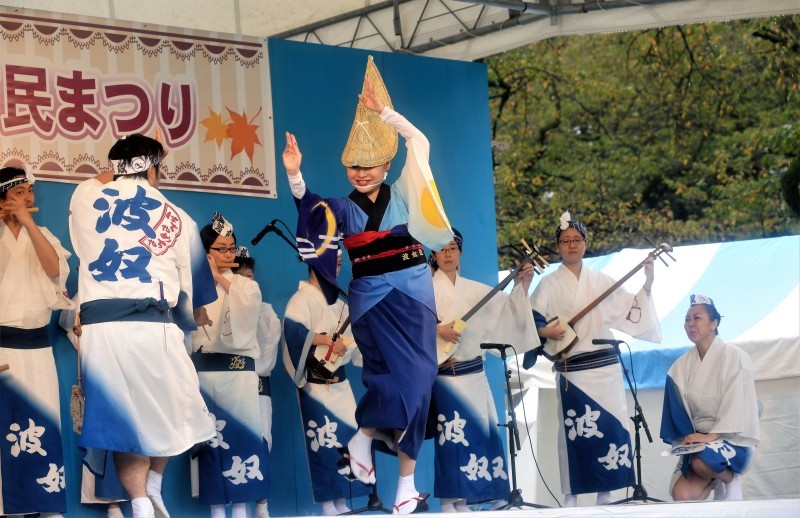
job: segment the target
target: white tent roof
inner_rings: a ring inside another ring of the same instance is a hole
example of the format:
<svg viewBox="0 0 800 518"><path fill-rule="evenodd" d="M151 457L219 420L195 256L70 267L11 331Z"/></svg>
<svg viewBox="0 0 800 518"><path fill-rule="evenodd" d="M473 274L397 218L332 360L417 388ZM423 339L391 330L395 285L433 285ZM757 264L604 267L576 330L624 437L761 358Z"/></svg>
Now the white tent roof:
<svg viewBox="0 0 800 518"><path fill-rule="evenodd" d="M531 0L403 0L385 1L363 0L85 0L0 0L4 6L73 14L250 36L271 37L380 51L391 51L461 60L473 60L555 36L629 30L710 21L770 16L800 12L800 2L793 0Z"/></svg>

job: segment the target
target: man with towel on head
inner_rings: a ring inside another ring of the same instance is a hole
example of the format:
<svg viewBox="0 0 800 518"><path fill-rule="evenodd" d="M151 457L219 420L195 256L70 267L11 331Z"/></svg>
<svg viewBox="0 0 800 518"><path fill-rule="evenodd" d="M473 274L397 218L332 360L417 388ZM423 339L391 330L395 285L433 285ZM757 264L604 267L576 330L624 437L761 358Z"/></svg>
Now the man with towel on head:
<svg viewBox="0 0 800 518"><path fill-rule="evenodd" d="M185 315L192 315L192 308L209 303L193 297L192 270L204 267L200 257L192 257L188 233L195 231L194 223L159 192L159 164L166 152L160 142L140 134L118 140L108 153L114 169L82 183L75 189L70 206L70 234L79 262L79 288L81 303L83 388L86 398L84 429L78 445L86 451L84 461L97 476L103 476L111 451L120 481L132 499L134 517L152 517L156 513L146 491L149 470L160 474L169 458L216 436L214 424L202 399L197 376L184 345ZM158 515L167 515L162 504Z"/></svg>
<svg viewBox="0 0 800 518"><path fill-rule="evenodd" d="M350 313L354 337L363 356L363 381L367 389L357 406L356 417L359 429L348 444L346 455L355 477L368 485L376 482L371 454L373 438L380 438L380 445L398 453L400 473L394 507L395 514L406 514L427 509L426 495L418 493L413 483L416 458L423 441L433 382L437 372L436 349L436 314L431 277L422 246L438 250L451 241L453 235L438 196L428 162L430 146L426 137L406 119L392 109L388 93L370 56L352 130L342 157L349 183L356 189L346 198L321 198L307 189L300 171L302 157L295 136L288 133L283 160L300 213L297 234L302 257L314 270L329 304L336 298L336 241L341 231L352 264L353 278L349 288ZM390 186L384 183L397 147L397 131L406 139L407 158L399 179ZM320 234L326 237L323 246L317 246Z"/></svg>

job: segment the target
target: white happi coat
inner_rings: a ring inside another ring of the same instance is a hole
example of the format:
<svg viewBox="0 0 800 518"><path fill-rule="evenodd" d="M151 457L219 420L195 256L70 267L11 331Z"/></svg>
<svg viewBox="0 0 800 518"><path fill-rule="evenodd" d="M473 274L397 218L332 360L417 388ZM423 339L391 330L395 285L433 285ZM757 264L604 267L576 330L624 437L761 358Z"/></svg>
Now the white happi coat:
<svg viewBox="0 0 800 518"><path fill-rule="evenodd" d="M32 242L26 229L22 228L16 238L4 222L0 219L0 325L26 329L40 328L49 324L52 310L71 308L73 304L67 295L65 286L69 271L67 260L71 255L47 228L39 227L44 236L55 250L59 258L59 276L52 278L48 277L42 268Z"/></svg>
<svg viewBox="0 0 800 518"><path fill-rule="evenodd" d="M569 351L568 357L576 354L604 349L609 346L592 344L592 339L606 338L614 339L611 329L622 331L642 340L659 343L661 339L661 330L652 297L644 292L643 288L635 295L628 292L623 288L619 288L579 321L574 327L579 340ZM531 305L533 309L546 317L548 321L554 317L559 316L562 323L566 324L570 319L617 281L602 272L583 266L579 279L563 264L555 272L542 278L531 297ZM638 323L627 319L630 312L632 320L636 320L638 310L630 311L637 303L641 311L641 316Z"/></svg>
<svg viewBox="0 0 800 518"><path fill-rule="evenodd" d="M72 304L66 294L65 284L69 273L67 260L70 254L47 228L38 227L59 256L59 276L52 278L48 277L42 267L26 229L22 227L16 239L6 224L0 219L0 325L24 329L35 329L49 325L52 310L71 308ZM50 433L60 434L60 422L58 379L52 348L28 349L4 348L0 342L0 365L8 365L9 369L2 373L18 392L27 395L59 428ZM0 491L0 515L4 514L3 498ZM3 439L11 431L5 428L2 434ZM5 441L3 448L12 446L10 442ZM23 431L29 423L21 423ZM2 488L2 476L0 472L0 488Z"/></svg>
<svg viewBox="0 0 800 518"><path fill-rule="evenodd" d="M579 340L568 353L568 359L574 355L608 348L608 346L592 344L592 340L602 338L613 339L612 329L619 330L640 339L657 343L661 340L660 325L652 298L642 289L635 295L620 287L573 326ZM579 279L563 264L555 272L543 278L531 296L531 305L534 310L545 316L548 321L557 316L564 324L617 281L600 271L583 266ZM576 386L599 404L602 410L615 418L623 428L627 429L628 415L621 369L618 364L598 368L567 373L568 384ZM559 446L562 492L569 494L579 490L571 487L569 475L568 450L572 442L566 440L566 424L571 422L566 412L582 413L582 409L564 409L561 398L561 391L557 390L559 401ZM563 375L557 372L557 387ZM583 459L594 464L596 459ZM606 490L618 489L613 487Z"/></svg>
<svg viewBox="0 0 800 518"><path fill-rule="evenodd" d="M480 343L497 343L513 345L517 354L522 354L539 346L540 342L533 320L530 301L524 289L516 285L510 295L499 291L487 304L467 321L467 327L462 333L459 344L453 356L456 361L470 360L476 357L485 357L486 350L480 349ZM440 269L434 273L433 279L437 316L441 323L448 323L461 318L492 289L488 286L457 275L455 285ZM514 353L508 349L509 356ZM497 355L496 349L491 351Z"/></svg>
<svg viewBox="0 0 800 518"><path fill-rule="evenodd" d="M205 306L208 316L212 323L192 332L193 352L202 349L202 353L221 353L245 356L256 359L261 356L257 333L258 324L261 307L261 292L257 283L249 278L235 274L229 270L222 275L231 283L229 293L217 284L217 300Z"/></svg>
<svg viewBox="0 0 800 518"><path fill-rule="evenodd" d="M755 387L753 366L750 357L737 346L726 344L718 335L701 361L696 346L692 348L674 362L667 375L674 381L683 399L684 406L694 425L696 431L700 433L721 433L720 440L725 440L736 446L756 446L759 442L759 426L758 405Z"/></svg>
<svg viewBox="0 0 800 518"><path fill-rule="evenodd" d="M184 345L184 333L173 323L122 321L84 325L82 339L82 362L85 390L99 390L107 401L99 411L95 407L103 398L90 399L87 391L86 421L80 445L91 449L127 451L149 456L173 456L215 436L214 425L198 390L198 378ZM188 234L196 231L196 225L144 180L129 178L103 184L95 179L86 180L75 189L70 205L70 236L77 255L80 259L79 286L82 302L123 298L166 300L170 308L175 306L182 290L192 299L191 246ZM108 413L116 414L127 427L111 431L108 426L89 427L92 418L102 423ZM103 461L91 450L85 460L94 470Z"/></svg>
<svg viewBox="0 0 800 518"><path fill-rule="evenodd" d="M306 358L311 348L314 335L322 333L332 334L338 330L337 325L341 325L349 316L348 307L339 299L331 305L327 304L322 292L307 281L300 281L297 292L290 299L285 312L285 319L290 319L303 325L309 330L300 357ZM282 355L284 366L297 387L313 392L313 388L306 381L306 366L304 361L295 369L284 335L283 340L284 344ZM343 358L342 365L348 364L352 360L356 365L360 364L361 358L356 346L350 346ZM343 334L352 338L351 329L349 325Z"/></svg>
<svg viewBox="0 0 800 518"><path fill-rule="evenodd" d="M280 320L272 307L270 303L262 302L258 320L257 337L260 353L255 362L256 374L260 377L269 377L276 364L281 334L281 327ZM271 450L272 444L272 405L271 396L261 394L259 401L261 413L262 434Z"/></svg>

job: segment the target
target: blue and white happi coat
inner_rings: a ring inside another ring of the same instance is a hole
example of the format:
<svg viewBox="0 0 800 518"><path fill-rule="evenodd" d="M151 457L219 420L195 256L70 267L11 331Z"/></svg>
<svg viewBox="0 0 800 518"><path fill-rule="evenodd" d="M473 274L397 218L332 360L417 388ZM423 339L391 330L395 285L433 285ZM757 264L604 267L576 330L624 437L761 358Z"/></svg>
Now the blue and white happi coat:
<svg viewBox="0 0 800 518"><path fill-rule="evenodd" d="M301 424L303 434L314 501L318 503L369 494L369 487L360 482L348 480L349 466L339 466L341 456L338 450L346 445L355 433L357 428L355 417L356 405L350 382L345 377L345 365L353 359L358 360L360 356L356 348L351 346L336 374L336 381L329 383L315 383L307 381L310 374L307 369L305 360L311 352L313 339L316 334L332 334L337 331L337 324L348 318L347 310L342 301L337 301L332 305L328 305L322 292L310 283L301 280L297 291L288 302L283 324L283 365L298 388Z"/></svg>
<svg viewBox="0 0 800 518"><path fill-rule="evenodd" d="M82 317L83 331L81 339L83 387L86 398L84 428L78 445L87 451L83 461L97 475L104 476L108 452L118 451L150 456L174 456L214 436L214 424L200 395L198 378L184 344L184 331L176 323L145 321L99 321L90 325ZM191 315L193 304L208 303L215 294L206 290L194 290L193 279L209 275L207 261L197 238L197 226L186 214L143 180L128 178L103 184L96 179L86 180L75 189L70 205L70 236L79 260L79 291L83 308L88 304L101 309L111 306L103 301L119 302L125 299L162 301L157 305L169 307L177 322L180 315Z"/></svg>
<svg viewBox="0 0 800 518"><path fill-rule="evenodd" d="M666 382L660 436L667 443L673 446L680 444L685 436L695 433L720 433L719 439L706 443L706 448L695 454L680 456L676 467L684 476L688 476L691 459L698 455L714 472L721 473L729 467L734 473L745 473L755 457L759 440L759 420L752 362L747 354L737 347L726 343L717 336L702 360L695 346L675 361L668 373Z"/></svg>
<svg viewBox="0 0 800 518"><path fill-rule="evenodd" d="M261 345L258 339L258 326L261 309L261 290L253 280L233 273L229 270L223 274L231 284L228 292L217 285L218 299L205 307L212 323L192 333L193 356L200 381L201 392L216 425L216 436L200 450L196 458L199 480L196 494L202 504L213 505L248 502L267 498L271 481L268 446L262 430L261 408L259 401L259 378L255 371L255 358L261 356ZM208 367L208 358L221 363Z"/></svg>
<svg viewBox="0 0 800 518"><path fill-rule="evenodd" d="M96 477L92 471L84 464L81 473L81 481L80 502L84 504L105 504L130 500L129 496L123 487L117 473L112 455L105 455L105 465L101 470L103 477ZM77 322L77 309L80 304L79 293L73 299L73 308L62 310L59 316L59 325L66 333L68 338L76 349L79 345L73 329Z"/></svg>
<svg viewBox="0 0 800 518"><path fill-rule="evenodd" d="M569 371L569 359L578 354L599 351L607 347L592 344L592 339L613 338L611 328L624 332L643 340L659 343L661 338L660 325L651 296L642 289L635 295L620 287L573 326L579 340L568 353L566 373L555 372L559 407L558 449L562 490L563 494L579 494L614 490L632 485L635 481L632 465L633 453L628 426L629 418L621 368L618 363L597 368L578 371ZM544 277L531 295L531 307L548 321L556 317L565 323L616 282L613 278L599 271L583 266L578 279L563 263L555 272Z"/></svg>
<svg viewBox="0 0 800 518"><path fill-rule="evenodd" d="M60 420L58 378L52 349L49 345L47 329L52 310L72 307L66 294L65 284L69 271L67 260L69 254L45 227L40 229L59 257L59 276L49 278L42 268L26 229L22 227L17 238L0 219L0 366L8 365L8 369L0 373L0 515L66 511L65 483ZM15 331L39 334L33 340L17 337Z"/></svg>
<svg viewBox="0 0 800 518"><path fill-rule="evenodd" d="M281 338L281 323L271 304L262 301L259 316L257 331L257 337L260 354L255 360L255 370L259 378L259 403L261 414L262 435L266 441L271 452L272 444L272 404L270 376L276 364Z"/></svg>
<svg viewBox="0 0 800 518"><path fill-rule="evenodd" d="M455 371L441 368L434 384L431 410L434 414L428 420L436 422L435 451L435 477L434 496L447 499L466 499L469 504L505 499L510 493L506 456L493 398L483 366L485 350L480 349L480 344L486 342L512 345L517 353L521 354L539 346L539 341L527 293L519 286L514 288L510 296L502 292L498 293L479 311L469 319L454 352L453 360L457 362ZM445 324L462 317L491 290L488 286L456 275L455 284L440 270L436 270L433 279L438 318ZM458 373L462 365L466 374Z"/></svg>

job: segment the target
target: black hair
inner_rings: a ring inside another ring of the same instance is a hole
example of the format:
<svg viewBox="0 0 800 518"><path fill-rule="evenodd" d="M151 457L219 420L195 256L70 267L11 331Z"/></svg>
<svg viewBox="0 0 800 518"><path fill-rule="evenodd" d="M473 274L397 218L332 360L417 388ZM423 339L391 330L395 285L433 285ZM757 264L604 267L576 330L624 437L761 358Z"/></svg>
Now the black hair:
<svg viewBox="0 0 800 518"><path fill-rule="evenodd" d="M709 317L710 321L717 321L717 327L715 330L715 335L719 335L719 326L721 322L722 317L715 306L711 304L694 304L697 306L701 306L705 308Z"/></svg>
<svg viewBox="0 0 800 518"><path fill-rule="evenodd" d="M254 258L250 257L237 257L234 261L240 265L237 267L232 269L234 273L238 273L240 269L245 268L249 269L255 272L255 264L256 262Z"/></svg>
<svg viewBox="0 0 800 518"><path fill-rule="evenodd" d="M10 166L8 167L3 167L0 171L0 183L2 183L18 177L25 177L26 175L25 170L19 167L14 167ZM0 194L0 199L5 200L6 198L7 191L2 191Z"/></svg>
<svg viewBox="0 0 800 518"><path fill-rule="evenodd" d="M454 239L453 240L456 244L458 248L459 252L463 252L463 235L455 227L451 227L454 235ZM427 262L434 272L438 270L439 266L435 256L436 252L432 250L429 255ZM449 243L445 245L446 247ZM444 248L442 246L442 251ZM441 250L437 251L440 252Z"/></svg>
<svg viewBox="0 0 800 518"><path fill-rule="evenodd" d="M133 158L144 156L148 157L154 165L156 174L159 174L161 157L163 159L164 151L163 145L155 139L139 134L132 134L117 141L110 149L108 155L108 160L123 160L128 165ZM147 178L147 170L140 173L123 175L127 177ZM121 176L118 171L114 171L114 180Z"/></svg>
<svg viewBox="0 0 800 518"><path fill-rule="evenodd" d="M211 224L208 224L200 229L200 236L202 244L206 252L208 253L210 248L219 236L220 235L213 228ZM236 241L235 232L230 236L233 237L235 243Z"/></svg>

